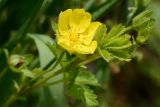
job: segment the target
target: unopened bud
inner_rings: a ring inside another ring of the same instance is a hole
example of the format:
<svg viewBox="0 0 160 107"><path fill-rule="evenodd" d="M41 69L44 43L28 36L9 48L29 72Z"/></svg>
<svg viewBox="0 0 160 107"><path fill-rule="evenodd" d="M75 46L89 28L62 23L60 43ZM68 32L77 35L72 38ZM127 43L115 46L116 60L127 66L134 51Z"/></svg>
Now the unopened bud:
<svg viewBox="0 0 160 107"><path fill-rule="evenodd" d="M9 65L14 67L18 68L22 65L24 64L24 57L19 55L11 55L9 58Z"/></svg>

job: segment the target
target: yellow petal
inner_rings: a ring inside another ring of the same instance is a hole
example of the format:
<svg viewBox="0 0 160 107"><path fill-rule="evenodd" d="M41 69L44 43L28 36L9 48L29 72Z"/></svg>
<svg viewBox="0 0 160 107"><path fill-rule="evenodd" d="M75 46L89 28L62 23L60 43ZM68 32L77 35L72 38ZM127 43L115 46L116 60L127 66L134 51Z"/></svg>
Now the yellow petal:
<svg viewBox="0 0 160 107"><path fill-rule="evenodd" d="M64 36L57 36L57 41L58 45L59 45L68 51L70 54L75 53L73 46L70 44L69 38L67 38Z"/></svg>
<svg viewBox="0 0 160 107"><path fill-rule="evenodd" d="M92 22L89 26L87 30L81 35L80 36L79 38L82 43L86 45L90 44L90 43L93 39L95 35L96 31L101 24L100 22Z"/></svg>
<svg viewBox="0 0 160 107"><path fill-rule="evenodd" d="M59 15L58 24L59 33L62 35L65 34L68 29L69 23L70 18L72 13L72 9L69 9L65 10L63 13L62 11Z"/></svg>
<svg viewBox="0 0 160 107"><path fill-rule="evenodd" d="M78 33L82 33L83 32L87 29L90 24L91 20L91 16L87 11L86 13L84 9L74 9L72 15L70 19L70 25L74 32Z"/></svg>
<svg viewBox="0 0 160 107"><path fill-rule="evenodd" d="M76 52L82 54L93 54L95 50L97 47L97 42L96 41L92 41L90 45L88 45L78 44L74 47Z"/></svg>

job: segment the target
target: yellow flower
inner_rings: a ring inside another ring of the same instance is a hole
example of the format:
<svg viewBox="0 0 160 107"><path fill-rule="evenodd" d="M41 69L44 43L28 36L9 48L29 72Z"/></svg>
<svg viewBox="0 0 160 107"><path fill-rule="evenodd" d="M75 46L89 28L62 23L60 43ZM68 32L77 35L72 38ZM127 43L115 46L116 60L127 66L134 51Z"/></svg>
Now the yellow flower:
<svg viewBox="0 0 160 107"><path fill-rule="evenodd" d="M93 54L97 46L97 43L94 39L93 41L97 28L102 24L99 22L91 22L91 15L83 9L77 9L71 10L73 9L68 9L65 11L60 13L58 21L58 33L56 34L57 42L60 46L67 50L68 52L72 54L76 53L83 54Z"/></svg>

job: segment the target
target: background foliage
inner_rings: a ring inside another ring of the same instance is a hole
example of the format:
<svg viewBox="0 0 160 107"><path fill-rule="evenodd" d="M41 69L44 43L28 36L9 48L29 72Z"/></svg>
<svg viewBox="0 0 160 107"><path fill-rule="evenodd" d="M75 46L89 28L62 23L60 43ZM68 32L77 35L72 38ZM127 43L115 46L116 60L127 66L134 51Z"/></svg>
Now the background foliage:
<svg viewBox="0 0 160 107"><path fill-rule="evenodd" d="M51 20L57 21L58 16L60 12L66 9L71 8L83 8L89 12L93 15L93 20L98 20L106 24L108 29L117 24L122 24L126 26L130 25L132 22L133 17L134 17L146 9L153 11L153 16L155 19L155 25L153 30L149 37L149 40L145 44L138 48L132 61L128 62L121 62L113 61L108 64L102 59L98 60L93 63L89 64L88 66L93 72L96 76L90 78L93 83L89 84L98 96L99 103L99 107L160 107L160 92L159 94L160 86L160 48L159 50L160 42L160 33L159 29L160 21L160 16L159 12L160 8L160 0L151 0L149 3L149 0L37 0L0 0L0 70L1 73L0 78L0 105L1 107L4 103L15 90L12 86L13 80L20 81L18 78L20 76L13 72L2 73L9 69L7 63L6 56L7 52L3 50L8 48L9 54L19 54L23 55L28 53L33 55L33 62L25 62L28 63L32 63L29 66L30 69L39 67L44 68L54 57L58 57L58 55L53 56L49 48L44 45L48 43L55 44L55 42L49 39L47 35L54 39L55 37L51 27ZM74 88L82 90L87 94L90 89L85 85L89 82L76 78L76 85L74 85L69 89L64 89L63 84L58 84L53 86L42 88L30 95L26 98L22 96L19 100L11 107L63 107L67 106L74 107L83 107L84 105L79 100L75 100L71 97L67 97L67 102L64 96L64 90L71 90L74 97L79 95ZM93 99L95 98L94 94L89 93L91 94L90 98L85 98L86 102L90 102L91 97L93 101L92 103L98 103ZM97 83L94 78L97 78L99 83L102 84L102 87L94 87L99 84ZM83 76L87 76L90 74L79 74L79 78L82 78ZM26 76L32 77L32 74L27 72ZM80 86L78 82L83 82L84 86ZM134 31L129 32L132 34L137 33ZM57 80L62 77L58 77L53 80ZM39 70L35 70L35 72L42 72ZM13 86L17 87L16 82ZM83 73L85 71L82 69ZM53 49L53 47L49 47Z"/></svg>

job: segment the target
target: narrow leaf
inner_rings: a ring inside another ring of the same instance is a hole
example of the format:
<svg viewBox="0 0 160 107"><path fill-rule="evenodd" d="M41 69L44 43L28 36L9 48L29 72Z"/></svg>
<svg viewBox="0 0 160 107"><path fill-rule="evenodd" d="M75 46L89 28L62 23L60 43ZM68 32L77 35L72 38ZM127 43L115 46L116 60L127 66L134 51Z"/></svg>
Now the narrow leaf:
<svg viewBox="0 0 160 107"><path fill-rule="evenodd" d="M28 36L30 36L35 42L37 46L39 54L40 61L40 65L42 69L43 68L55 57L54 55L49 48L48 49L47 43L54 44L53 38L52 40L50 37L49 37L45 35L35 34L28 34Z"/></svg>
<svg viewBox="0 0 160 107"><path fill-rule="evenodd" d="M51 25L54 32L57 33L58 29L58 24L56 22L52 21L51 20Z"/></svg>
<svg viewBox="0 0 160 107"><path fill-rule="evenodd" d="M107 0L104 4L100 5L97 10L92 13L93 19L94 20L95 20L101 16L102 16L103 13L107 11L109 11L109 9L113 8L113 6L120 0L111 0L109 1Z"/></svg>

